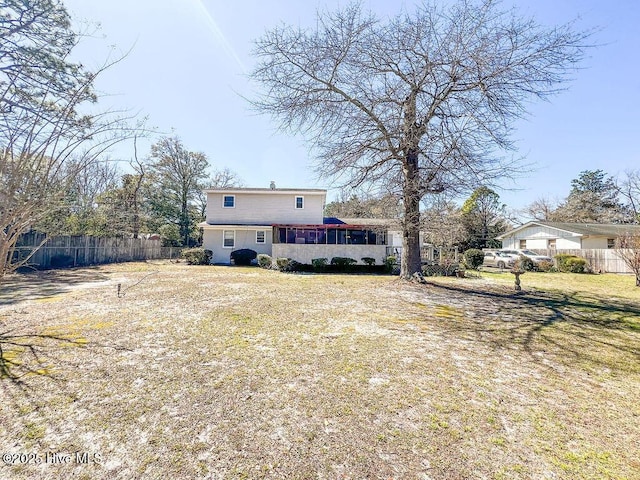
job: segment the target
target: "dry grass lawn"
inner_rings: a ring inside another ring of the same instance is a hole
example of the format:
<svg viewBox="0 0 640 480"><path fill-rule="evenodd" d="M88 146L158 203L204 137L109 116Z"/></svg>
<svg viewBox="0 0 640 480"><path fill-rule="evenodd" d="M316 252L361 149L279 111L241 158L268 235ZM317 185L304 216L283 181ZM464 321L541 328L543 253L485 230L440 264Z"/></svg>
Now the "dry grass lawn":
<svg viewBox="0 0 640 480"><path fill-rule="evenodd" d="M584 289L569 278L556 273L555 286L565 282L573 287L554 290L552 281L532 274L523 275L524 294L512 295L509 274L483 274L483 278L434 280L427 285L408 284L393 277L283 274L254 268L198 267L157 262L124 264L10 277L0 285L0 344L3 358L0 385L0 453L7 464L0 464L1 479L281 479L640 479L640 293L598 285Z"/></svg>

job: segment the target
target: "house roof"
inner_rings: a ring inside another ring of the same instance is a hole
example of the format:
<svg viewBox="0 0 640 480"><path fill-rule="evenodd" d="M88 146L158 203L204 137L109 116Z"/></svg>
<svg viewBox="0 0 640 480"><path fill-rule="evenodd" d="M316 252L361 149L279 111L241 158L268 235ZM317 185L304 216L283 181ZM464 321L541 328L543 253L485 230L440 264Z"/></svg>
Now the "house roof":
<svg viewBox="0 0 640 480"><path fill-rule="evenodd" d="M325 223L321 224L274 224L272 227L309 229L341 229L364 230L378 230L381 228L386 228L386 226L366 223L346 223L336 218L325 219ZM338 220L335 223L331 220Z"/></svg>
<svg viewBox="0 0 640 480"><path fill-rule="evenodd" d="M228 228L232 227L235 229L245 229L250 228L257 229L265 229L273 227L271 224L259 223L253 223L239 224L235 222L225 223L209 223L204 221L196 225L200 228Z"/></svg>
<svg viewBox="0 0 640 480"><path fill-rule="evenodd" d="M296 193L312 195L326 195L327 190L323 189L302 189L298 188L294 189L290 188L277 188L273 189L269 188L242 188L230 187L228 188L221 188L205 189L204 193L255 193L287 194Z"/></svg>
<svg viewBox="0 0 640 480"><path fill-rule="evenodd" d="M355 225L379 226L388 227L395 226L399 225L399 220L391 218L360 218L352 217L346 218L342 217L337 219L344 223Z"/></svg>
<svg viewBox="0 0 640 480"><path fill-rule="evenodd" d="M575 234L577 236L619 236L629 232L636 233L640 233L640 225L628 224L595 224L560 222L538 221L531 221L507 232L495 238L504 239L523 229L536 225L552 228Z"/></svg>

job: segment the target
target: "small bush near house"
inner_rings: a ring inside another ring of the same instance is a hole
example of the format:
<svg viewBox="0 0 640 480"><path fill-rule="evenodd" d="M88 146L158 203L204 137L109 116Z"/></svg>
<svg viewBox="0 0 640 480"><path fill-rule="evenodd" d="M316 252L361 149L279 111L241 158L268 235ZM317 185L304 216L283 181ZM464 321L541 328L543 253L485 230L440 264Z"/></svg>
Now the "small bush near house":
<svg viewBox="0 0 640 480"><path fill-rule="evenodd" d="M566 260L565 265L569 273L587 273L587 261L583 258L578 257L574 257Z"/></svg>
<svg viewBox="0 0 640 480"><path fill-rule="evenodd" d="M273 262L271 256L270 256L266 254L258 254L257 256L257 260L259 267L266 269L268 269L272 268L272 264Z"/></svg>
<svg viewBox="0 0 640 480"><path fill-rule="evenodd" d="M537 263L537 270L541 272L557 272L557 270L553 262L541 261Z"/></svg>
<svg viewBox="0 0 640 480"><path fill-rule="evenodd" d="M422 266L422 272L424 276L455 276L457 271L460 271L460 264L443 263L441 264L428 264Z"/></svg>
<svg viewBox="0 0 640 480"><path fill-rule="evenodd" d="M478 249L469 249L464 252L464 262L467 268L469 268L473 270L477 270L479 266L481 266L483 262L484 258L484 252Z"/></svg>
<svg viewBox="0 0 640 480"><path fill-rule="evenodd" d="M306 264L298 262L294 260L291 260L288 269L288 271L295 272L314 272L315 268L310 264Z"/></svg>
<svg viewBox="0 0 640 480"><path fill-rule="evenodd" d="M377 265L373 264L365 265L358 265L356 260L345 257L333 257L330 263L326 258L320 258L312 259L312 264L304 264L288 258L278 258L275 260L276 268L282 272L298 272L349 273L380 274L388 273L386 265Z"/></svg>
<svg viewBox="0 0 640 480"><path fill-rule="evenodd" d="M339 267L348 267L357 263L357 260L351 258L345 257L333 257L331 260L330 264Z"/></svg>
<svg viewBox="0 0 640 480"><path fill-rule="evenodd" d="M580 257L572 255L566 254L559 254L554 257L557 263L557 267L560 272L567 273L585 273L588 269L586 260Z"/></svg>
<svg viewBox="0 0 640 480"><path fill-rule="evenodd" d="M276 258L275 265L276 263L276 268L280 271L289 271L288 269L291 262L292 261L288 258L280 257L281 258Z"/></svg>
<svg viewBox="0 0 640 480"><path fill-rule="evenodd" d="M360 259L362 260L362 261L365 265L372 266L376 264L376 260L374 258L370 257L364 257Z"/></svg>
<svg viewBox="0 0 640 480"><path fill-rule="evenodd" d="M384 259L384 263L385 271L390 274L394 273L394 269L396 268L396 263L397 259L396 256L389 256ZM399 269L398 272L399 274Z"/></svg>
<svg viewBox="0 0 640 480"><path fill-rule="evenodd" d="M213 253L211 250L200 248L192 248L190 249L186 249L182 251L181 255L186 261L190 265L205 265L210 264Z"/></svg>
<svg viewBox="0 0 640 480"><path fill-rule="evenodd" d="M232 262L236 265L245 265L243 266L251 265L251 262L257 257L257 253L253 250L249 249L240 249L232 252L231 255Z"/></svg>
<svg viewBox="0 0 640 480"><path fill-rule="evenodd" d="M554 258L559 272L566 272L566 261L569 257L570 258L575 256L568 254L558 254L554 256Z"/></svg>
<svg viewBox="0 0 640 480"><path fill-rule="evenodd" d="M326 258L314 258L316 259L312 259L312 262L313 270L317 272L325 272L328 261L329 260Z"/></svg>
<svg viewBox="0 0 640 480"><path fill-rule="evenodd" d="M524 271L532 271L536 270L536 266L532 259L521 254L520 257L516 261L513 267L514 270L520 269Z"/></svg>

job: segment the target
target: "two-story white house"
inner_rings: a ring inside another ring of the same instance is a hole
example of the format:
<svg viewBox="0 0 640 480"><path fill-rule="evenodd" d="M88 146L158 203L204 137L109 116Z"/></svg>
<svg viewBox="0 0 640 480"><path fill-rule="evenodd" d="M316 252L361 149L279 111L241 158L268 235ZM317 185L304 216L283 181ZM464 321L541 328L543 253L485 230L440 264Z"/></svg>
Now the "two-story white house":
<svg viewBox="0 0 640 480"><path fill-rule="evenodd" d="M360 261L365 257L371 257L381 264L387 253L387 228L375 223L368 225L366 221L358 224L346 223L340 219L322 218L326 199L326 189L301 189L275 188L274 184L271 188L230 188L204 190L207 195L206 220L199 225L203 230L203 247L213 252L213 263L229 264L231 252L240 249L249 249L269 255L273 258L286 257L308 265L313 258L349 257Z"/></svg>

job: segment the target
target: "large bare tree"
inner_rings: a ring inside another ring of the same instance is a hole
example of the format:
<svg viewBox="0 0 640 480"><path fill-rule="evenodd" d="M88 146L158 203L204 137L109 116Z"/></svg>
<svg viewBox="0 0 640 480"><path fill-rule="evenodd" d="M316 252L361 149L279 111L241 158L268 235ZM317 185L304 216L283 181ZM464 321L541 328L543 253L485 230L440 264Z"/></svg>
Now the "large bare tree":
<svg viewBox="0 0 640 480"><path fill-rule="evenodd" d="M629 231L617 238L615 245L615 253L631 270L635 276L635 285L640 288L640 234L636 231Z"/></svg>
<svg viewBox="0 0 640 480"><path fill-rule="evenodd" d="M258 110L270 114L279 121L283 129L306 135L314 148L319 175L333 178L345 185L360 186L366 183L397 186L404 208L402 267L401 273L405 278L420 270L419 230L420 222L420 200L426 193L468 189L481 185L493 185L498 177L509 171L501 168L501 155L515 148L510 138L513 120L525 115L528 100L546 98L560 90L584 55L589 32L576 31L572 23L548 29L512 10L503 11L497 1L462 0L445 7L442 2L423 3L414 10L383 21L354 4L334 13L320 13L315 28L307 30L286 26L276 27L257 40L255 52L259 62L251 77L264 87L263 93L252 101Z"/></svg>
<svg viewBox="0 0 640 480"><path fill-rule="evenodd" d="M619 181L618 186L619 192L623 199L631 217L634 223L640 223L640 170L627 170Z"/></svg>
<svg viewBox="0 0 640 480"><path fill-rule="evenodd" d="M98 99L92 88L96 77L113 63L108 61L101 67L89 72L81 65L70 60L70 55L81 37L72 30L68 14L60 0L3 0L0 9L0 278L28 260L28 256L17 256L16 243L20 236L45 215L64 203L72 184L82 170L97 160L106 149L127 137L132 131L126 124L127 119L113 112L96 112L94 107Z"/></svg>

